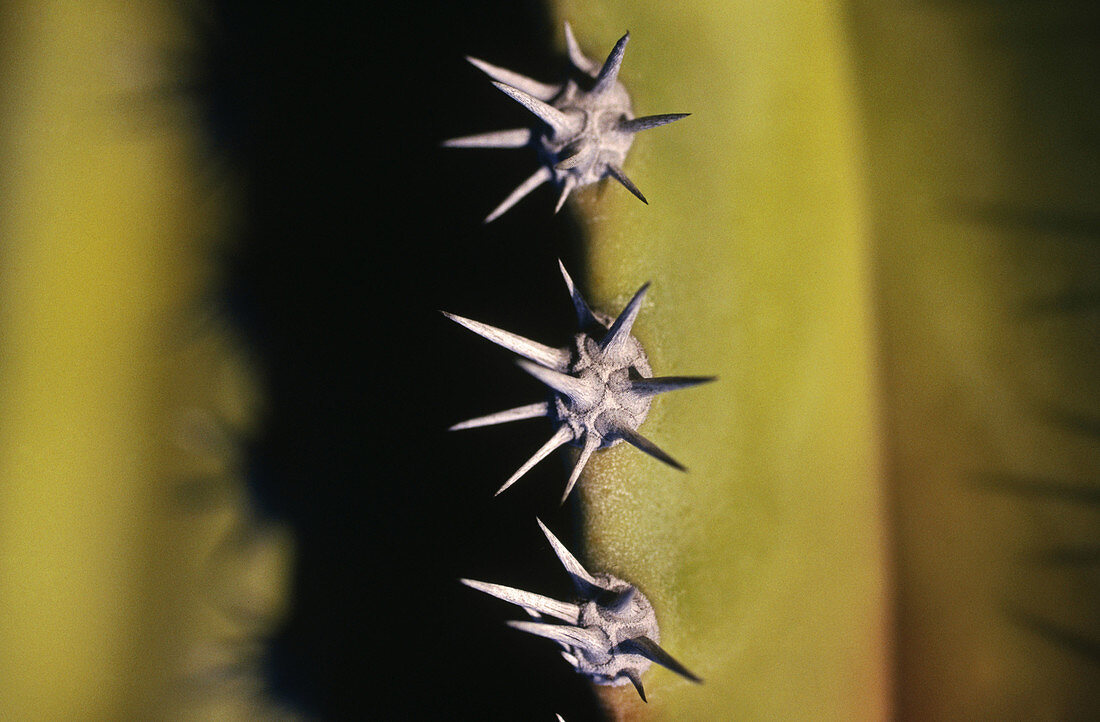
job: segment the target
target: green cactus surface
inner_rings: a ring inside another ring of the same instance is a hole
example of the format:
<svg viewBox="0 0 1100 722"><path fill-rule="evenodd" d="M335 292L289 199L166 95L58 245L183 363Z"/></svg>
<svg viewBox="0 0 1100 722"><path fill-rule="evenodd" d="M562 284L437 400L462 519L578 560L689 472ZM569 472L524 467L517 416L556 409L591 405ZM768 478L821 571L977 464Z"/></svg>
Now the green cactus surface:
<svg viewBox="0 0 1100 722"><path fill-rule="evenodd" d="M656 605L664 646L707 682L700 688L662 669L646 675L647 706L628 687L599 690L610 716L619 719L834 719L1065 718L1097 704L1097 589L1095 584L1097 431L1097 159L1096 50L1071 30L1097 17L1087 5L888 2L752 2L632 3L557 2L558 20L569 20L586 52L599 57L625 29L633 34L620 77L632 94L635 113L692 112L692 117L639 138L624 168L650 201L648 208L614 186L581 193L574 207L586 232L589 292L596 306L616 312L642 280L654 282L636 328L657 374L716 374L719 382L659 398L641 431L689 467L684 475L626 448L597 455L580 484L588 562L637 583Z"/></svg>
<svg viewBox="0 0 1100 722"><path fill-rule="evenodd" d="M886 632L887 596L883 504L876 426L869 253L852 76L845 53L843 19L830 3L746 3L739 9L717 2L697 4L691 11L655 4L641 12L628 3L564 3L559 9L593 57L627 28L633 34L620 77L633 95L635 113L692 112L692 117L639 137L625 168L652 203L647 207L615 187L581 194L578 206L587 231L591 294L597 307L617 312L640 282L653 281L635 332L649 353L655 374L716 374L717 383L662 396L641 431L690 468L685 475L631 449L614 449L595 458L581 485L590 566L622 575L639 585L657 607L663 646L707 682L699 687L662 670L647 675L648 706L629 687L607 689L603 698L617 716L700 719L720 710L726 719L875 718L887 709Z"/></svg>

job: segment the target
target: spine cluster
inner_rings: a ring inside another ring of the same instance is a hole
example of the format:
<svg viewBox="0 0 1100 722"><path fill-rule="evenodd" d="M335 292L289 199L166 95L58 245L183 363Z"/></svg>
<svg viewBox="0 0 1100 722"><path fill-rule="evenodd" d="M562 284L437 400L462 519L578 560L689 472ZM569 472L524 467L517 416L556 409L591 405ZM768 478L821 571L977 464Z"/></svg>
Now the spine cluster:
<svg viewBox="0 0 1100 722"><path fill-rule="evenodd" d="M651 399L659 394L712 381L713 377L653 377L644 348L630 332L649 284L643 285L615 319L593 312L576 288L560 260L559 265L577 312L580 329L571 348L552 348L489 325L444 312L448 318L495 343L520 355L519 366L546 386L551 393L548 400L511 409L455 424L450 430L460 430L538 417L548 417L556 426L554 435L495 492L500 494L559 446L570 443L582 449L567 483L562 502L568 497L588 460L595 451L625 441L678 470L686 470L683 466L638 432L638 428L648 415Z"/></svg>
<svg viewBox="0 0 1100 722"><path fill-rule="evenodd" d="M548 418L554 434L497 490L500 494L561 445L570 444L581 450L566 482L562 503L568 498L592 454L623 441L681 471L685 468L639 432L656 395L712 381L713 377L654 376L644 347L631 332L649 284L644 284L616 317L590 308L561 263L558 263L577 316L578 330L569 347L551 347L495 327L446 312L446 317L517 355L520 368L547 386L545 400L467 420L450 427L460 430L535 418ZM534 147L541 166L485 219L492 222L537 186L550 181L560 186L558 210L573 189L612 177L645 202L645 198L621 169L636 132L681 119L685 114L634 117L630 97L618 76L629 34L622 36L602 65L585 57L566 23L565 30L569 56L576 76L558 84L545 84L474 58L468 60L492 78L495 86L528 109L540 121L537 126L457 138L444 143L450 147ZM642 675L654 662L694 682L702 681L660 647L656 611L642 592L632 583L607 573L589 573L541 521L536 520L573 583L576 597L567 602L506 586L467 579L460 580L468 586L523 608L530 619L508 622L510 627L555 641L563 658L579 673L601 685L632 684L645 702Z"/></svg>
<svg viewBox="0 0 1100 722"><path fill-rule="evenodd" d="M602 65L587 58L579 47L567 22L565 31L573 73L566 81L556 84L547 84L469 56L468 61L493 79L493 85L527 109L540 122L533 127L503 130L452 139L444 142L444 147L465 148L517 148L533 146L539 158L539 167L485 218L485 224L493 221L542 184L551 182L561 189L554 213L559 211L572 190L612 177L644 203L649 203L622 167L636 133L670 123L688 116L681 113L634 117L630 97L618 77L630 33L619 40Z"/></svg>

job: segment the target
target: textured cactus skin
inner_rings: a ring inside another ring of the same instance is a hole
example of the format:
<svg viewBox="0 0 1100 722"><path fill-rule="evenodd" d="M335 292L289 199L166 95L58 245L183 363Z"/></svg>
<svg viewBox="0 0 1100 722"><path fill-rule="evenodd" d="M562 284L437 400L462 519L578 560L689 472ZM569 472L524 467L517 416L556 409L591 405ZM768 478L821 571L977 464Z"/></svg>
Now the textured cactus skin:
<svg viewBox="0 0 1100 722"><path fill-rule="evenodd" d="M681 476L613 449L593 461L581 485L589 562L600 568L634 575L656 608L663 638L707 683L696 687L658 670L645 675L648 706L616 689L599 691L612 717L698 720L721 710L724 719L881 718L887 709L885 556L874 415L867 239L856 147L854 96L844 55L842 17L827 3L746 4L698 3L690 13L657 4L635 11L628 3L561 3L557 11L576 28L582 45L608 42L591 34L602 28L630 27L634 45L620 76L640 106L691 108L691 122L636 149L625 169L653 200L649 208L606 194L580 192L578 205L588 238L589 280L598 304L613 307L625 301L633 278L655 279L637 329L655 367L714 372L721 381L655 409L641 429L696 451L684 457L690 472Z"/></svg>
<svg viewBox="0 0 1100 722"><path fill-rule="evenodd" d="M630 27L638 41L621 77L638 103L691 107L693 134L661 137L625 168L660 203L636 210L609 195L581 194L578 205L590 239L589 285L597 302L629 292L628 277L654 278L654 310L636 330L655 362L683 365L689 357L729 382L691 405L709 424L661 432L687 455L713 459L681 483L653 467L649 487L628 491L622 480L642 474L634 460L609 454L592 466L582 487L590 559L645 581L667 638L709 683L695 690L657 671L647 682L649 709L615 693L603 696L612 718L690 719L708 708L733 718L927 719L1070 716L1098 708L1095 563L1096 371L1097 206L1091 189L1100 153L1097 137L1095 6L1076 2L1022 9L986 3L857 2L847 3L693 3L690 11L650 4L559 2L556 11L580 29ZM641 41L661 28L660 52L648 53ZM670 407L647 422L656 426L683 414Z"/></svg>

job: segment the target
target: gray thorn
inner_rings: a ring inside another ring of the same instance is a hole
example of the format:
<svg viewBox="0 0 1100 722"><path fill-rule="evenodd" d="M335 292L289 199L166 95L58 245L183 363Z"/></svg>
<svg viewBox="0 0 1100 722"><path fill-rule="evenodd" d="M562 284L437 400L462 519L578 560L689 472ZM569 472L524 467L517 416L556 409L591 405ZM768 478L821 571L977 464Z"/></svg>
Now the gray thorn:
<svg viewBox="0 0 1100 722"><path fill-rule="evenodd" d="M614 86L622 63L626 45L629 39L629 31L616 43L596 78L596 83L592 91L595 96L604 93Z"/></svg>
<svg viewBox="0 0 1100 722"><path fill-rule="evenodd" d="M645 204L648 205L648 201L637 187L625 174L623 170L616 165L608 163L607 168L608 173L627 189L631 193Z"/></svg>
<svg viewBox="0 0 1100 722"><path fill-rule="evenodd" d="M467 420L450 426L448 431L456 431L529 419L549 415L549 402L539 402Z"/></svg>
<svg viewBox="0 0 1100 722"><path fill-rule="evenodd" d="M489 132L450 139L443 142L443 147L456 148L513 148L524 147L530 143L531 135L531 130L527 128L521 128Z"/></svg>
<svg viewBox="0 0 1100 722"><path fill-rule="evenodd" d="M635 379L630 382L631 390L647 396L652 396L666 392L684 389L715 381L717 377L668 376L670 377L659 377Z"/></svg>
<svg viewBox="0 0 1100 722"><path fill-rule="evenodd" d="M612 432L620 438L626 441L640 450L670 466L681 471L686 471L686 468L653 443L637 432L618 423L612 428Z"/></svg>
<svg viewBox="0 0 1100 722"><path fill-rule="evenodd" d="M581 121L564 113L556 108L521 90L494 80L493 85L519 103L549 126L556 136L566 137L579 131Z"/></svg>
<svg viewBox="0 0 1100 722"><path fill-rule="evenodd" d="M649 638L643 636L622 642L618 648L623 651L636 653L656 663L661 665L693 682L701 684L703 680L689 671L680 663Z"/></svg>
<svg viewBox="0 0 1100 722"><path fill-rule="evenodd" d="M532 468L560 446L572 439L573 434L569 427L562 425L555 433L538 451L514 473L494 495L496 496L502 493L522 477Z"/></svg>
<svg viewBox="0 0 1100 722"><path fill-rule="evenodd" d="M494 80L518 89L542 101L549 101L560 92L560 87L539 82L521 74L489 63L474 57L466 56L468 61Z"/></svg>
<svg viewBox="0 0 1100 722"><path fill-rule="evenodd" d="M551 179L552 172L550 168L543 166L537 170L508 196L484 219L483 223L488 224L502 215L528 194L543 183Z"/></svg>
<svg viewBox="0 0 1100 722"><path fill-rule="evenodd" d="M641 303L650 285L647 281L634 295L623 310L618 316L600 343L601 348L605 354L614 354L622 348L630 336L633 325L640 311Z"/></svg>
<svg viewBox="0 0 1100 722"><path fill-rule="evenodd" d="M662 114L646 116L627 120L620 121L619 128L625 132L634 133L662 126L671 123L689 116L689 113L678 113L674 114Z"/></svg>
<svg viewBox="0 0 1100 722"><path fill-rule="evenodd" d="M446 317L473 332L500 346L531 360L549 367L560 368L566 368L569 361L569 354L561 349L550 347L490 325L443 311L441 311Z"/></svg>

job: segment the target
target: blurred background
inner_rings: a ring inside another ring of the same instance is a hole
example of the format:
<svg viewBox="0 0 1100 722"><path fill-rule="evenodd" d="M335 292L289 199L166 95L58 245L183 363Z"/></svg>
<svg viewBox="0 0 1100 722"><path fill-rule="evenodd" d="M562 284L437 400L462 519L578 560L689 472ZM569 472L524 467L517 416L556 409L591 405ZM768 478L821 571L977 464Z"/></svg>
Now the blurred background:
<svg viewBox="0 0 1100 722"><path fill-rule="evenodd" d="M489 227L480 219L532 170L528 153L443 151L443 138L520 125L524 116L462 59L469 53L549 82L566 70L556 15L540 1L384 5L287 2L131 3L97 0L85 3L4 2L0 23L0 719L150 718L491 719L598 719L598 703L586 684L550 651L504 627L507 610L458 585L462 575L563 596L569 584L532 521L536 511L552 529L574 529L576 506L558 507L562 462L545 463L496 501L502 457L520 463L538 444L527 426L449 436L450 423L538 398L538 383L512 371L512 361L438 315L443 308L558 346L568 343L574 318L554 262L560 257L585 288L581 227L571 206L552 216L553 193L536 194ZM951 639L975 622L959 612L951 591L973 568L943 560L981 534L986 547L1021 547L980 509L1023 506L1029 527L1023 583L1018 555L990 567L1008 587L997 620L1033 635L1017 680L1036 674L1060 689L1050 720L1095 714L1100 677L1098 478L1099 467L1100 153L1100 14L1090 3L854 2L840 11L856 97L869 202L876 320L896 589L895 706L903 718L987 718L989 710L1041 712L1049 694L983 697L983 687L944 691L941 707L921 697L974 658L950 650ZM945 457L967 467L965 502L921 483ZM990 403L960 410L930 402L954 397L950 378ZM1003 359L1012 383L973 371L973 353ZM1028 475L987 470L989 458L1023 458ZM927 338L948 338L958 357L936 356ZM1044 594L1015 594L1038 578ZM627 28L599 28L611 41Z"/></svg>

